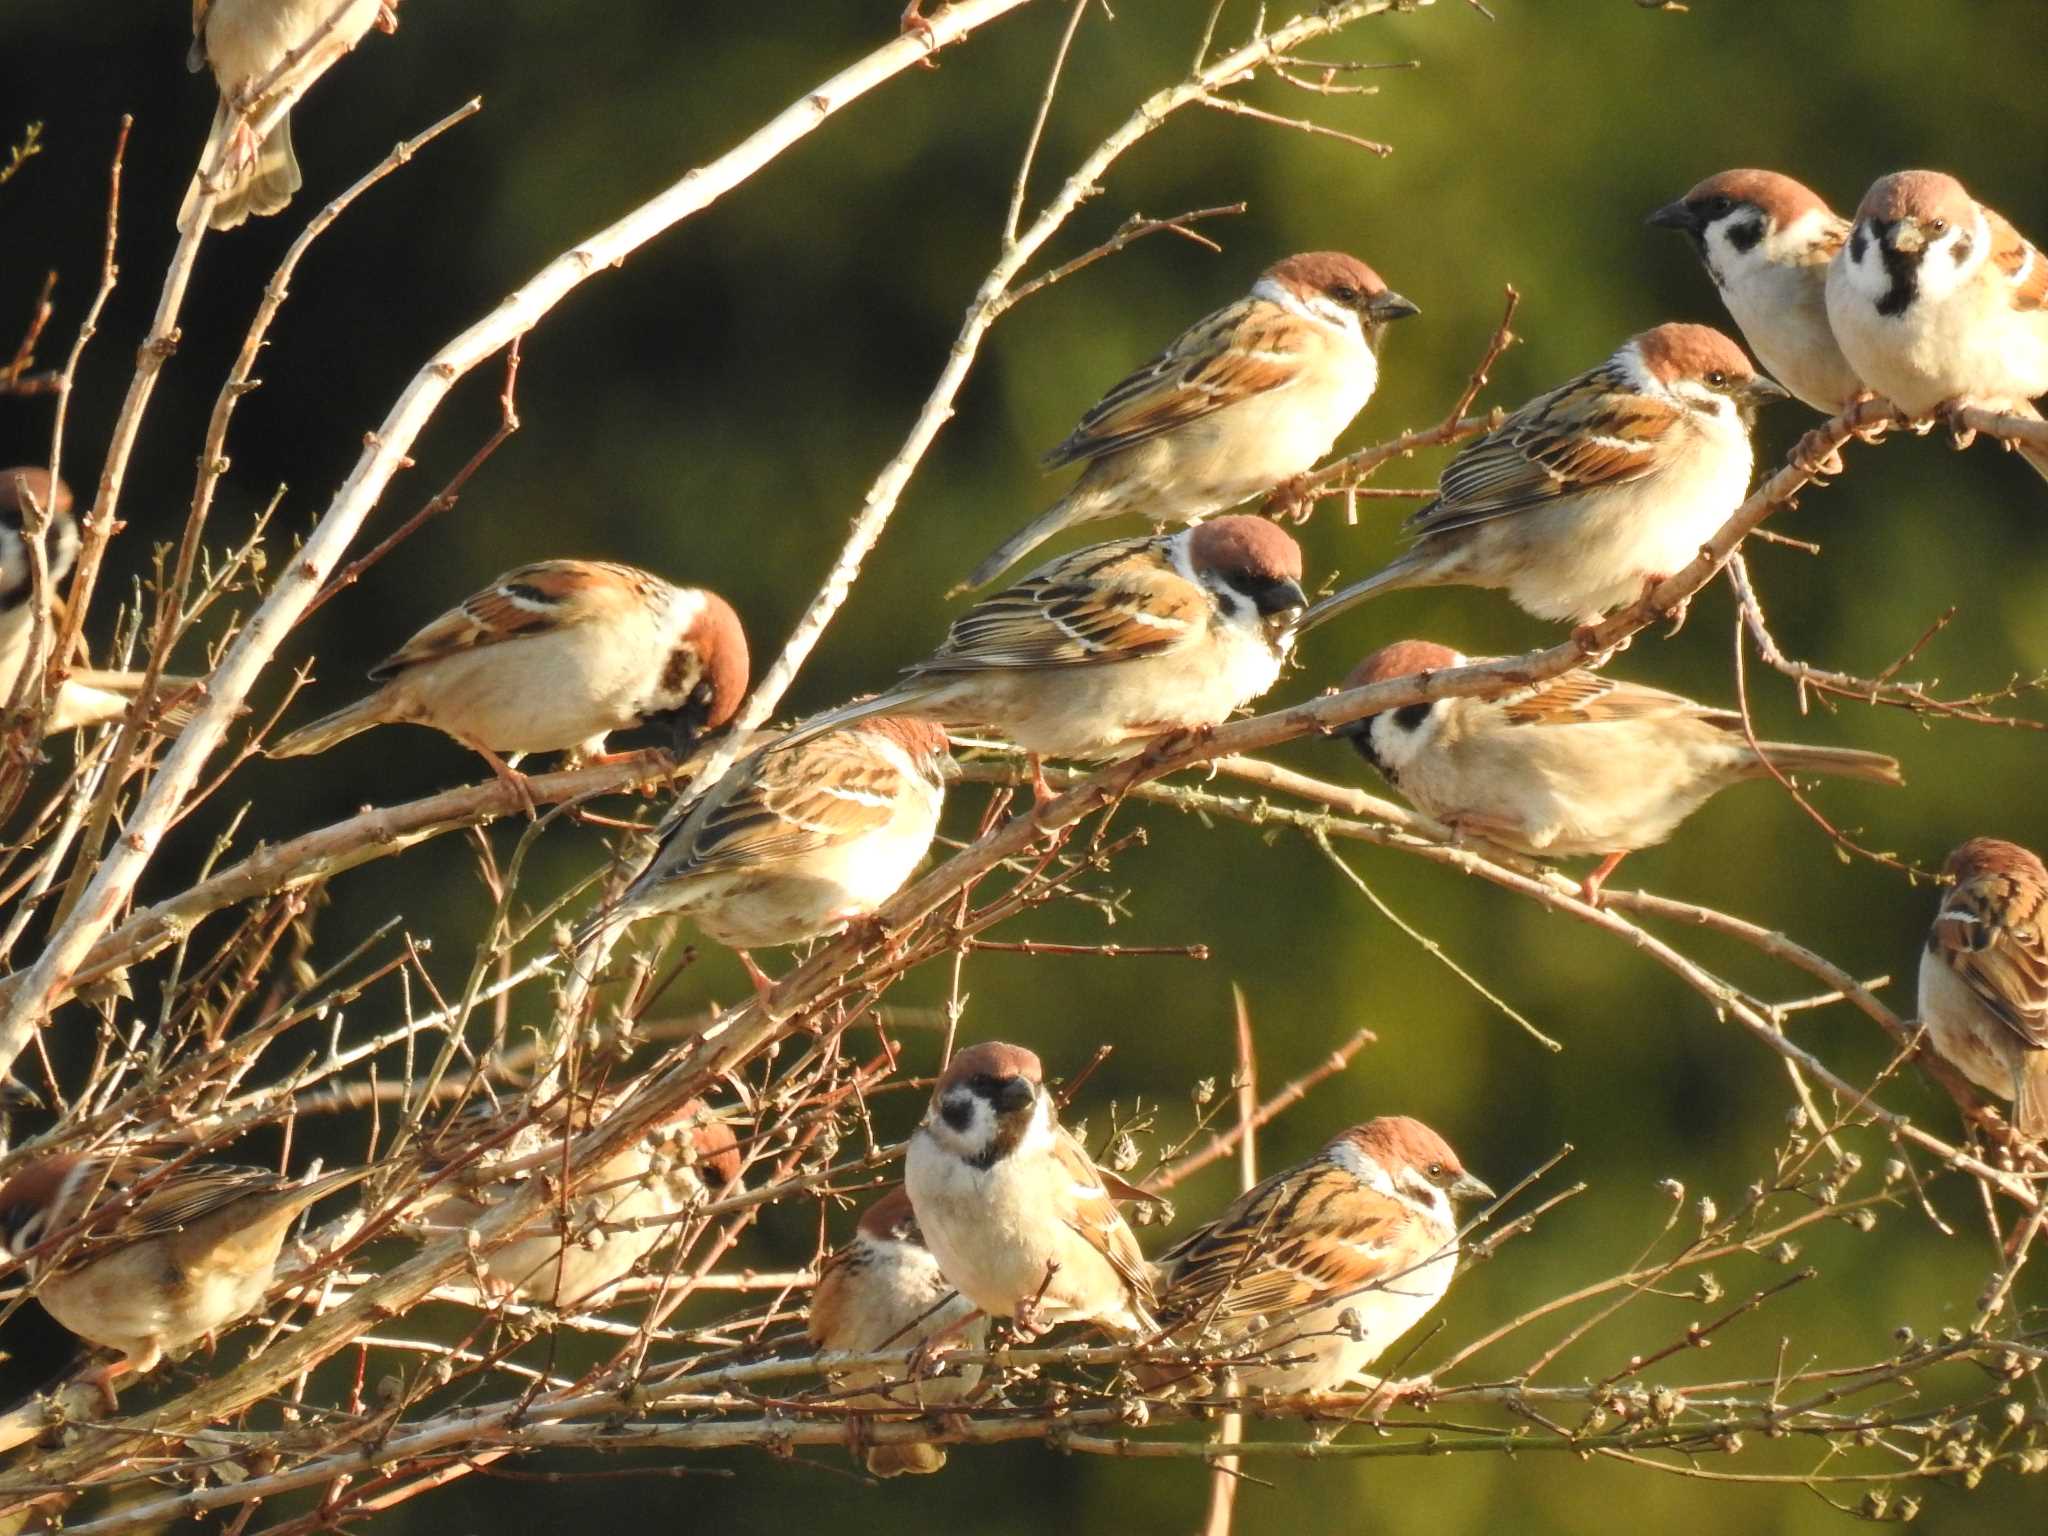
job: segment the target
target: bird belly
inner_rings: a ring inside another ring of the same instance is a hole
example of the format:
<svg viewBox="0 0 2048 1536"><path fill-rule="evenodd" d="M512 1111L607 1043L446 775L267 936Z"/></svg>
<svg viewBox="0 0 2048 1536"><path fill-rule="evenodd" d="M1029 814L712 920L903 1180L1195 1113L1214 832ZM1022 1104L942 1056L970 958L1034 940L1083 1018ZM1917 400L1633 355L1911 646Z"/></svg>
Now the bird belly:
<svg viewBox="0 0 2048 1536"><path fill-rule="evenodd" d="M1945 962L1923 950L1918 987L1918 1012L1939 1054L1974 1084L2004 1101L2015 1097L2016 1067L2021 1049L2008 1027L1990 1015L1968 986Z"/></svg>
<svg viewBox="0 0 2048 1536"><path fill-rule="evenodd" d="M337 0L214 0L206 19L206 53L224 93L236 95L272 72L287 53L311 40L337 8ZM351 49L377 20L380 0L354 0L336 21L329 42L329 48Z"/></svg>
<svg viewBox="0 0 2048 1536"><path fill-rule="evenodd" d="M647 688L643 649L621 644L592 625L550 635L520 638L430 662L402 673L388 684L400 698L403 717L427 724L467 742L502 754L564 751L607 732L638 724L637 702Z"/></svg>
<svg viewBox="0 0 2048 1536"><path fill-rule="evenodd" d="M1790 390L1802 403L1831 416L1860 390L1860 382L1842 354L1827 316L1824 270L1772 266L1758 270L1722 288L1724 301L1766 374Z"/></svg>
<svg viewBox="0 0 2048 1536"><path fill-rule="evenodd" d="M1255 1341L1259 1349L1284 1364L1238 1366L1233 1373L1241 1391L1274 1395L1333 1391L1360 1374L1436 1305L1446 1291L1454 1269L1454 1254L1446 1254L1382 1285L1288 1317L1269 1326ZM1360 1334L1355 1339L1342 1320L1347 1311L1355 1314Z"/></svg>
<svg viewBox="0 0 2048 1536"><path fill-rule="evenodd" d="M972 1304L994 1317L1012 1317L1021 1303L1039 1297L1039 1320L1049 1323L1092 1317L1099 1311L1083 1299L1092 1293L1121 1296L1106 1261L1057 1218L1058 1203L1047 1199L1042 1169L1018 1170L1014 1158L1004 1158L985 1171L933 1146L928 1136L914 1137L906 1164L906 1181L922 1232L943 1273Z"/></svg>

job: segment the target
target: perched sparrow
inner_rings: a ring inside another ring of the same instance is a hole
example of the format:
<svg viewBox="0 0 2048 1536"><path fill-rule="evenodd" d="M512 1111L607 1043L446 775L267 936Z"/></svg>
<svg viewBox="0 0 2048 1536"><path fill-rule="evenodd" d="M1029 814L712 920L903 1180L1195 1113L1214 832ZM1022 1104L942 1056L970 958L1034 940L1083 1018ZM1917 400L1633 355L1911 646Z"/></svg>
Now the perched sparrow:
<svg viewBox="0 0 2048 1536"><path fill-rule="evenodd" d="M819 1350L863 1354L901 1348L907 1359L904 1369L865 1367L833 1373L834 1386L855 1393L843 1399L848 1407L912 1413L965 1400L975 1391L982 1375L979 1364L963 1365L944 1375L910 1378L907 1360L913 1347L933 1338L961 1332L968 1348L980 1349L986 1341L987 1324L945 1278L923 1240L907 1193L898 1185L862 1213L854 1238L827 1257L811 1300L808 1325L810 1339ZM944 1449L930 1444L875 1446L865 1453L868 1470L878 1476L936 1473L947 1463Z"/></svg>
<svg viewBox="0 0 2048 1536"><path fill-rule="evenodd" d="M1179 730L1215 725L1272 686L1293 643L1295 622L1304 606L1300 546L1264 517L1228 515L1180 532L1100 544L1066 554L961 615L932 656L906 670L906 681L876 698L824 714L798 727L786 741L798 741L877 712L912 714L949 725L988 727L1036 757L1112 757L1144 741Z"/></svg>
<svg viewBox="0 0 2048 1536"><path fill-rule="evenodd" d="M1919 971L1919 1013L1937 1051L1978 1086L2013 1103L2015 1127L2025 1136L2048 1140L2048 932L2043 925L2048 899L2048 870L2035 854L2010 842L1975 837L1953 850L1943 872L1953 880L1930 927Z"/></svg>
<svg viewBox="0 0 2048 1536"><path fill-rule="evenodd" d="M903 886L926 854L935 835L952 764L943 731L928 722L899 716L865 719L784 751L780 739L756 749L673 819L648 864L615 903L587 923L577 942L586 945L599 931L667 910L688 915L708 936L736 950L761 990L769 983L746 953L751 948L792 944L821 936L872 912Z"/></svg>
<svg viewBox="0 0 2048 1536"><path fill-rule="evenodd" d="M1315 252L1291 256L1265 270L1247 297L1198 321L1149 363L1116 385L1044 459L1047 469L1083 462L1088 467L1066 496L997 549L972 574L964 586L982 587L1047 538L1076 523L1128 515L1189 524L1263 494L1314 466L1370 398L1378 378L1377 352L1387 323L1418 313L1416 306L1388 288L1371 267L1342 252Z"/></svg>
<svg viewBox="0 0 2048 1536"><path fill-rule="evenodd" d="M1626 853L1661 843L1706 800L1734 783L1780 773L1837 776L1894 786L1904 782L1896 759L1867 751L1767 742L1750 746L1739 713L1704 706L1674 694L1587 671L1573 671L1500 699L1459 698L1407 705L1338 728L1417 809L1457 830L1534 857L1606 856L1585 886L1590 900ZM1347 689L1467 664L1467 658L1442 645L1410 639L1369 654L1344 682Z"/></svg>
<svg viewBox="0 0 2048 1536"><path fill-rule="evenodd" d="M1649 216L1650 224L1677 229L1688 235L1749 346L1767 373L1808 406L1832 416L1865 392L1843 355L1828 320L1826 293L1829 264L1847 240L1850 225L1803 184L1773 171L1742 169L1718 173Z"/></svg>
<svg viewBox="0 0 2048 1536"><path fill-rule="evenodd" d="M1433 1130L1410 1117L1372 1119L1337 1135L1316 1156L1269 1178L1235 1200L1221 1215L1168 1250L1155 1265L1159 1323L1177 1343L1190 1347L1206 1336L1251 1359L1231 1372L1245 1393L1288 1394L1332 1391L1356 1376L1440 1301L1452 1278L1459 1250L1454 1201L1494 1197ZM1142 1377L1153 1388L1189 1378L1182 1367L1151 1367Z"/></svg>
<svg viewBox="0 0 2048 1536"><path fill-rule="evenodd" d="M113 1377L150 1371L162 1357L223 1329L260 1307L270 1289L284 1240L298 1214L326 1195L369 1175L371 1168L349 1169L301 1184L260 1168L195 1163L152 1179L129 1202L124 1191L143 1184L160 1165L136 1158L107 1159L60 1156L30 1166L0 1187L0 1243L9 1259L23 1263L38 1299L57 1322L90 1343L119 1350L124 1358L92 1373L111 1401Z"/></svg>
<svg viewBox="0 0 2048 1536"><path fill-rule="evenodd" d="M2048 260L1997 212L1975 201L1956 179L1936 171L1909 170L1882 177L1864 194L1847 244L1835 257L1826 283L1829 318L1844 355L1867 386L1915 416L1960 403L2039 418L2030 401L2048 392ZM2048 452L2022 447L2022 457L2048 477Z"/></svg>
<svg viewBox="0 0 2048 1536"><path fill-rule="evenodd" d="M532 1301L562 1309L609 1304L611 1290L642 1261L677 1234L675 1220L740 1178L742 1162L732 1129L695 1099L591 1172L568 1197L509 1240L484 1252L479 1263L486 1289L497 1294L516 1293ZM492 1204L514 1192L511 1180L485 1187L475 1198L451 1197L430 1207L424 1218L429 1229L471 1227ZM529 1161L518 1155L537 1144L558 1148L559 1127L534 1126L507 1146L505 1160ZM575 1130L585 1129L601 1117L609 1102L575 1118ZM558 1175L559 1160L536 1161L531 1174Z"/></svg>
<svg viewBox="0 0 2048 1536"><path fill-rule="evenodd" d="M1709 327L1671 322L1635 336L1604 363L1524 406L1457 454L1441 474L1437 497L1408 520L1417 542L1384 570L1317 603L1301 621L1304 629L1385 590L1458 584L1505 589L1518 606L1540 618L1588 623L1636 598L1648 583L1681 569L1745 498L1752 467L1750 432L1758 403L1785 398L1785 390L1757 373L1735 343Z"/></svg>
<svg viewBox="0 0 2048 1536"><path fill-rule="evenodd" d="M222 231L240 225L250 214L267 215L282 211L303 181L291 143L289 114L281 118L260 145L252 137L249 120L261 114L268 101L250 98L250 92L316 78L347 52L375 25L387 32L395 30L395 0L193 0L193 42L186 62L194 74L211 65L221 96L195 179L177 216L180 230L189 228L202 194L199 178L212 169L224 142L233 144L209 224Z"/></svg>
<svg viewBox="0 0 2048 1536"><path fill-rule="evenodd" d="M477 751L499 769L498 756L569 750L584 758L601 756L607 733L657 721L674 726L681 756L702 732L722 726L736 712L748 684L749 658L745 634L730 604L706 588L677 588L635 567L595 561L551 560L517 568L428 625L368 674L384 684L375 693L278 741L267 750L275 758L317 753L381 723L408 722L432 726Z"/></svg>
<svg viewBox="0 0 2048 1536"><path fill-rule="evenodd" d="M905 1184L921 1231L943 1274L981 1314L1013 1319L1019 1330L1032 1335L1064 1322L1094 1322L1124 1336L1151 1332L1152 1289L1146 1262L1104 1179L1079 1143L1058 1123L1037 1055L1016 1045L988 1042L957 1052L936 1084L929 1109L909 1142Z"/></svg>

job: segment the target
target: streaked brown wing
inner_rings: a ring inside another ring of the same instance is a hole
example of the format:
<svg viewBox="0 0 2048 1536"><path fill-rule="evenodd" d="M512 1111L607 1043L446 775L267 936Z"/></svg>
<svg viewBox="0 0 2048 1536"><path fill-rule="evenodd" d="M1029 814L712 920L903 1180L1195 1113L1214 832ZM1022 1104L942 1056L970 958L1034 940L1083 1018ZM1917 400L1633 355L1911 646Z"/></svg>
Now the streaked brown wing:
<svg viewBox="0 0 2048 1536"><path fill-rule="evenodd" d="M1932 941L1941 947L1952 967L1989 1011L2032 1048L2048 1049L2048 935L2042 927L2044 892L2030 881L2018 881L2008 872L1992 871L1958 884L1945 899L1932 931Z"/></svg>
<svg viewBox="0 0 2048 1536"><path fill-rule="evenodd" d="M2048 308L2048 261L2044 261L2041 252L2028 241L2001 215L1987 208L1985 212L1992 236L1992 261L2011 285L2011 303L2016 310L2030 311Z"/></svg>
<svg viewBox="0 0 2048 1536"><path fill-rule="evenodd" d="M1090 1157L1070 1133L1060 1129L1055 1142L1055 1156L1070 1180L1068 1224L1105 1258L1124 1283L1139 1306L1149 1312L1155 1304L1149 1266L1134 1235L1114 1203Z"/></svg>
<svg viewBox="0 0 2048 1536"><path fill-rule="evenodd" d="M1520 725L1569 725L1636 719L1688 716L1739 730L1740 716L1732 712L1710 709L1674 693L1613 679L1593 672L1574 671L1550 680L1521 695L1512 695L1502 701L1502 713L1510 723Z"/></svg>
<svg viewBox="0 0 2048 1536"><path fill-rule="evenodd" d="M671 840L688 852L663 878L674 880L795 859L817 849L884 829L896 815L898 802L910 787L892 760L874 750L865 734L856 728L829 733L788 752L761 750L730 792L681 820Z"/></svg>
<svg viewBox="0 0 2048 1536"><path fill-rule="evenodd" d="M1157 655L1201 638L1210 606L1203 590L1171 569L1157 554L1162 540L1148 537L1089 547L1052 562L1014 586L974 606L953 624L944 643L924 662L906 672L912 677L996 669L1054 667Z"/></svg>
<svg viewBox="0 0 2048 1536"><path fill-rule="evenodd" d="M399 650L370 670L369 677L376 681L421 664L521 636L565 628L597 616L621 593L621 568L595 562L562 560L537 562L509 572L420 630Z"/></svg>

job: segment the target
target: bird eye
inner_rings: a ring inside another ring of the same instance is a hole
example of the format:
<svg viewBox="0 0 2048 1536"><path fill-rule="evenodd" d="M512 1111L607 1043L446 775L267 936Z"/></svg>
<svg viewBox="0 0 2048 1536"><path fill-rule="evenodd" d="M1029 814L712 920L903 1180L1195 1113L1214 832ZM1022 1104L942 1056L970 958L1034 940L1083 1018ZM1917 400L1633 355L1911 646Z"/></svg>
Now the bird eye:
<svg viewBox="0 0 2048 1536"><path fill-rule="evenodd" d="M1948 229L1950 222L1943 218L1936 218L1929 221L1928 229L1937 237Z"/></svg>
<svg viewBox="0 0 2048 1536"><path fill-rule="evenodd" d="M1705 376L1705 382L1710 386L1716 388L1722 388L1728 383L1727 376L1722 370L1711 370Z"/></svg>
<svg viewBox="0 0 2048 1536"><path fill-rule="evenodd" d="M1425 1171L1428 1178L1440 1182L1445 1176L1445 1170L1442 1162L1432 1162Z"/></svg>
<svg viewBox="0 0 2048 1536"><path fill-rule="evenodd" d="M1718 195L1711 199L1708 205L1709 212L1716 217L1724 215L1732 210L1734 206L1732 198L1726 195Z"/></svg>
<svg viewBox="0 0 2048 1536"><path fill-rule="evenodd" d="M1329 290L1331 296L1340 304L1348 307L1355 306L1360 298L1359 291L1348 285L1340 284Z"/></svg>

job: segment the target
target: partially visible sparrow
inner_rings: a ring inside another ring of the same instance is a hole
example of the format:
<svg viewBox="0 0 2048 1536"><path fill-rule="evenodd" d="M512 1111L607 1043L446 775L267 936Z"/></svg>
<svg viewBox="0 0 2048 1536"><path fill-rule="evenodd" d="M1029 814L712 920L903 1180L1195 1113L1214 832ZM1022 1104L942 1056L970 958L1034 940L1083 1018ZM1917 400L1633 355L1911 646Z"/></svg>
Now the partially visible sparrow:
<svg viewBox="0 0 2048 1536"><path fill-rule="evenodd" d="M1048 469L1081 462L1087 469L1066 496L998 548L970 575L965 587L984 586L1044 540L1077 523L1128 515L1189 524L1263 494L1313 467L1371 397L1378 378L1377 354L1386 324L1419 312L1364 263L1339 251L1288 256L1262 273L1248 296L1196 322L1157 357L1113 387L1043 461Z"/></svg>
<svg viewBox="0 0 2048 1536"><path fill-rule="evenodd" d="M756 749L672 819L647 865L614 903L586 924L576 942L587 945L598 932L660 912L680 912L715 940L735 949L762 991L770 984L746 952L753 948L801 943L872 913L907 881L930 848L942 811L945 779L954 771L943 731L928 722L900 716L864 719L786 750L778 739Z"/></svg>
<svg viewBox="0 0 2048 1536"><path fill-rule="evenodd" d="M1295 623L1303 608L1301 549L1289 535L1263 517L1221 517L1180 532L1094 545L1060 557L960 616L937 651L905 672L906 680L878 697L815 717L786 738L796 742L874 713L912 714L951 726L987 727L1034 757L1106 758L1175 731L1216 725L1272 686L1293 643Z"/></svg>
<svg viewBox="0 0 2048 1536"><path fill-rule="evenodd" d="M1951 881L1930 928L1920 964L1918 990L1920 1020L1939 1054L1985 1091L2012 1102L2014 1126L2025 1136L2048 1141L2048 927L2048 870L2034 853L2013 843L1991 838L1973 838L1952 851L1943 872Z"/></svg>
<svg viewBox="0 0 2048 1536"><path fill-rule="evenodd" d="M1827 313L1826 287L1830 262L1848 239L1849 224L1801 182L1772 171L1740 168L1710 176L1678 200L1653 212L1648 223L1681 231L1689 237L1753 354L1768 374L1801 401L1831 417L1865 392L1836 342Z"/></svg>
<svg viewBox="0 0 2048 1536"><path fill-rule="evenodd" d="M250 132L250 120L262 114L268 99L251 99L251 92L316 78L353 47L374 25L387 32L395 30L395 0L192 0L193 41L186 62L194 74L210 65L221 96L199 167L178 214L178 228L189 229L202 195L200 179L212 168L223 144L231 145L209 225L222 231L239 225L251 214L262 216L280 212L303 183L291 141L288 113L259 144Z"/></svg>
<svg viewBox="0 0 2048 1536"><path fill-rule="evenodd" d="M1751 430L1757 405L1786 397L1784 389L1754 371L1741 349L1716 329L1670 322L1631 338L1608 361L1527 404L1458 453L1441 474L1437 497L1408 520L1415 544L1382 571L1317 603L1302 620L1304 630L1379 592L1457 584L1501 589L1534 617L1586 624L1637 598L1647 585L1684 567L1745 498L1752 468Z"/></svg>
<svg viewBox="0 0 2048 1536"><path fill-rule="evenodd" d="M1584 886L1591 901L1627 852L1661 843L1711 796L1743 780L1806 773L1898 786L1904 782L1896 759L1867 751L1772 742L1749 745L1740 713L1704 706L1674 694L1588 671L1573 671L1498 699L1450 698L1404 706L1337 728L1418 809L1462 834L1474 835L1525 855L1555 858L1605 856ZM1439 644L1409 639L1368 655L1343 683L1346 689L1468 664L1465 656Z"/></svg>
<svg viewBox="0 0 2048 1536"><path fill-rule="evenodd" d="M33 1292L57 1323L90 1343L120 1351L123 1358L91 1373L112 1404L114 1377L149 1372L161 1358L218 1332L263 1305L286 1235L299 1213L323 1197L371 1174L371 1168L347 1169L302 1184L261 1168L196 1163L160 1175L162 1165L136 1158L107 1159L58 1156L24 1169L0 1188L0 1246L26 1269Z"/></svg>
<svg viewBox="0 0 2048 1536"><path fill-rule="evenodd" d="M2048 261L1998 212L1976 201L1955 178L1933 170L1908 170L1882 177L1865 193L1849 239L1830 267L1827 290L1828 316L1844 354L1866 386L1917 417L1965 403L2040 419L2032 401L2048 391ZM2037 471L2048 477L2048 451L2022 446L2020 452Z"/></svg>
<svg viewBox="0 0 2048 1536"><path fill-rule="evenodd" d="M990 1041L957 1052L939 1079L926 1115L911 1138L906 1161L906 1188L925 1240L946 1279L982 1314L1013 1320L1019 1331L1032 1336L1064 1322L1092 1322L1125 1337L1151 1332L1153 1295L1147 1264L1107 1185L1083 1148L1058 1122L1037 1055L1019 1046Z"/></svg>
<svg viewBox="0 0 2048 1536"><path fill-rule="evenodd" d="M939 1375L911 1376L908 1356L927 1340L958 1333L967 1348L980 1349L986 1342L987 1320L970 1318L975 1310L944 1277L921 1236L907 1192L898 1185L864 1210L854 1236L825 1260L809 1307L808 1336L819 1350L862 1355L900 1349L906 1360L901 1368L862 1367L834 1372L831 1379L848 1407L911 1414L961 1401L974 1393L983 1372L978 1364L962 1365ZM867 1470L878 1476L936 1473L947 1463L943 1447L916 1443L872 1447L866 1451Z"/></svg>
<svg viewBox="0 0 2048 1536"><path fill-rule="evenodd" d="M1440 1301L1452 1279L1459 1250L1455 1201L1494 1198L1435 1131L1411 1117L1378 1118L1341 1132L1313 1158L1266 1179L1160 1257L1157 1264L1158 1320L1170 1339L1187 1348L1217 1345L1217 1353L1243 1358L1228 1374L1245 1394L1332 1392L1356 1376ZM1218 1387L1220 1374L1153 1365L1140 1375L1147 1386Z"/></svg>
<svg viewBox="0 0 2048 1536"><path fill-rule="evenodd" d="M267 749L272 758L305 755L325 750L375 725L400 722L428 725L466 744L501 770L499 756L568 750L585 759L601 758L608 733L654 722L672 726L681 757L701 734L727 723L743 699L749 676L749 650L738 616L723 598L707 589L676 587L634 566L583 560L548 560L516 568L425 627L368 674L384 685L366 698L293 732Z"/></svg>

